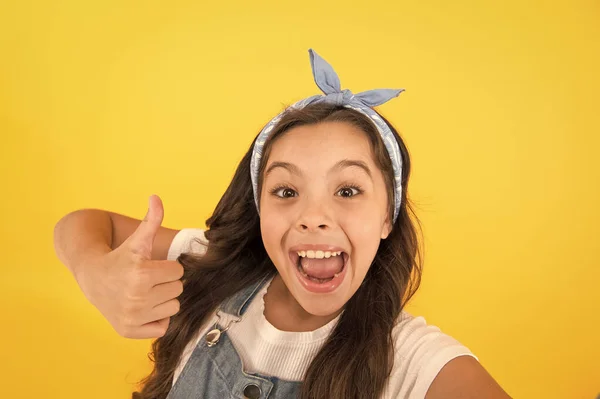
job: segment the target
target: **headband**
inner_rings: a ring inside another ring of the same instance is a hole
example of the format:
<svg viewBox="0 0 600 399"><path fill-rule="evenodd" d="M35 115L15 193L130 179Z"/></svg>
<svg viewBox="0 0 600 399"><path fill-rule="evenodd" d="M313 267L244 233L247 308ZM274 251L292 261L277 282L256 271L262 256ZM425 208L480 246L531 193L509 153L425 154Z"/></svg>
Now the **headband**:
<svg viewBox="0 0 600 399"><path fill-rule="evenodd" d="M402 161L398 143L388 125L372 108L382 104L399 95L405 89L376 89L354 94L348 89L341 90L340 81L332 66L310 48L309 52L312 70L315 82L325 95L315 95L299 101L289 107L293 109L300 109L310 104L322 102L340 105L357 111L369 117L376 127L381 136L393 165L394 177L394 197L395 203L393 220L394 224L399 214L402 195L401 177L402 173ZM270 121L260 132L254 144L251 160L251 177L257 210L259 209L258 176L260 163L264 145L275 125L280 121L286 110L284 110Z"/></svg>

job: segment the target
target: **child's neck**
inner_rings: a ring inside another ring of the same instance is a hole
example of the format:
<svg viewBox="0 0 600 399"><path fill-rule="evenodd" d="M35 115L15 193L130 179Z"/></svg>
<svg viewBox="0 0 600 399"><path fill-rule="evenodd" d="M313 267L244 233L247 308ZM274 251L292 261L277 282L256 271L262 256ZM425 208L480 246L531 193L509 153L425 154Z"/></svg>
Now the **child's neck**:
<svg viewBox="0 0 600 399"><path fill-rule="evenodd" d="M315 330L325 325L339 314L341 310L331 315L325 316L315 316L305 311L289 291L278 273L276 274L271 283L264 297L265 308L264 313L265 318L276 328L283 331L302 332Z"/></svg>

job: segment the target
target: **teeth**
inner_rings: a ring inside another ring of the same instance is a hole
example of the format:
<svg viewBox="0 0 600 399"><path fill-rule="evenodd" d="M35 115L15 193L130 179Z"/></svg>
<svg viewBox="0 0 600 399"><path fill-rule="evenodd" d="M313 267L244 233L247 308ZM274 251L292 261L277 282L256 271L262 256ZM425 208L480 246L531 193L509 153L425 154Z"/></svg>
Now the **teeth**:
<svg viewBox="0 0 600 399"><path fill-rule="evenodd" d="M323 251L319 250L315 251L311 250L306 250L308 251L298 251L297 254L301 257L314 258L318 259L329 258L333 256L338 256L342 254L342 251L332 251L334 252L328 251Z"/></svg>

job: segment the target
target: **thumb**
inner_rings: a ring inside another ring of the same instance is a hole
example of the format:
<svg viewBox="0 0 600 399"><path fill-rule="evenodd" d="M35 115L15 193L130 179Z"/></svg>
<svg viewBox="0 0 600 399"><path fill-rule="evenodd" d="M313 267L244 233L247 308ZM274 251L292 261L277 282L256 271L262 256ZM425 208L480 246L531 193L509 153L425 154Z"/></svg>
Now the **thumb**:
<svg viewBox="0 0 600 399"><path fill-rule="evenodd" d="M149 205L148 210L144 218L136 230L133 234L135 242L142 244L146 249L151 249L156 234L163 221L164 213L163 205L161 199L156 195L151 195L149 198Z"/></svg>

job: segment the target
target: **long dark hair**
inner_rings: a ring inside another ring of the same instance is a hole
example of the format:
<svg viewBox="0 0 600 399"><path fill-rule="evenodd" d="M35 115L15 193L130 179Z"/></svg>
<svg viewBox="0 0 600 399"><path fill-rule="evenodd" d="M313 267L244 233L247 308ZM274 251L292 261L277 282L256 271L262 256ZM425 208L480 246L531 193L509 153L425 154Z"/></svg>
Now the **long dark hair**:
<svg viewBox="0 0 600 399"><path fill-rule="evenodd" d="M304 374L300 398L346 399L351 398L376 398L382 396L393 365L394 344L392 338L392 330L402 309L418 288L421 280L422 258L417 232L420 224L406 194L411 167L408 151L396 130L382 117L390 127L399 145L403 162L402 179L402 201L399 215L388 237L381 241L375 257L362 285L348 301L336 326ZM262 243L258 213L255 206L250 176L251 146L241 161L229 186L219 202L212 216L206 221L208 248L203 257L185 252L177 258L184 267L184 290L180 297L180 312L172 317L166 334L154 341L149 356L155 365L151 373L141 381L142 391L134 393L133 397L143 399L164 399L171 388L174 372L185 347L220 303L243 288L277 272ZM389 217L393 216L393 173L392 164L379 134L369 118L358 112L344 107L317 103L301 109L288 108L265 144L260 173L262 177L271 144L292 127L330 121L344 122L356 126L367 134L376 163L382 171L388 191Z"/></svg>

